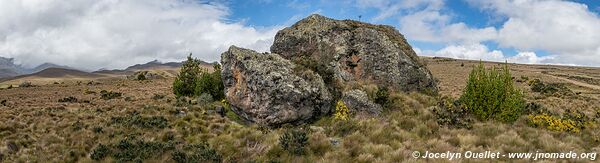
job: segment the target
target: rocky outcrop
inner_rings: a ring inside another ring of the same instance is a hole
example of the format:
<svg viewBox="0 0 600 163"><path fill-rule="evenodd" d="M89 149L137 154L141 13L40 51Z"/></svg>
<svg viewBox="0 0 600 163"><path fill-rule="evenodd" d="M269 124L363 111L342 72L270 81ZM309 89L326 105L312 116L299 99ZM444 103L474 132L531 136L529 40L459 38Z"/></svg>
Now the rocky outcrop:
<svg viewBox="0 0 600 163"><path fill-rule="evenodd" d="M250 50L231 46L228 51L221 54L222 72L222 78L225 88L226 99L231 105L233 111L244 119L258 124L264 126L275 127L285 123L301 123L313 119L330 111L331 103L331 97L319 75L309 70L304 69L283 58L279 54L260 53Z"/></svg>
<svg viewBox="0 0 600 163"><path fill-rule="evenodd" d="M334 79L345 83L357 82L362 83L373 83L404 91L437 91L436 84L430 72L420 61L416 54L401 34L391 26L375 25L349 20L335 20L316 14L308 17L287 28L280 31L276 34L274 43L271 47L271 51L299 64L318 66L307 66L315 68L315 71L327 78L323 73L332 74ZM326 83L335 83L326 80Z"/></svg>
<svg viewBox="0 0 600 163"><path fill-rule="evenodd" d="M437 92L436 84L431 74L420 60L402 35L391 26L375 25L349 20L336 20L317 15L312 15L278 32L271 48L272 53L258 53L254 51L233 46L221 56L222 70L222 77L225 87L226 98L229 102L234 112L244 119L265 126L274 127L287 123L302 123L316 118L321 115L329 113L333 99L343 101L351 112L359 114L380 115L382 111L382 106L369 100L366 93L358 89L347 91L347 89L366 84L371 84L391 88L396 91L414 91Z"/></svg>
<svg viewBox="0 0 600 163"><path fill-rule="evenodd" d="M343 93L343 95L342 100L352 114L377 115L380 115L383 109L382 106L373 102L368 99L368 96L364 91L355 89L356 90L351 90Z"/></svg>

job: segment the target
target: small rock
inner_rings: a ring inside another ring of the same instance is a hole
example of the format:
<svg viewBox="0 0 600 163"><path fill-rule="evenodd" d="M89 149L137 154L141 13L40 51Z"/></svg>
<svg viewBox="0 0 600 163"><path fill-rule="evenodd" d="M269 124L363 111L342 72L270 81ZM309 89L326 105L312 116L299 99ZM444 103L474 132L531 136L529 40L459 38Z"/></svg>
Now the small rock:
<svg viewBox="0 0 600 163"><path fill-rule="evenodd" d="M7 149L15 153L19 151L19 147L14 142L10 141L6 143L7 147Z"/></svg>
<svg viewBox="0 0 600 163"><path fill-rule="evenodd" d="M181 116L182 117L186 115L186 112L181 110L177 113L177 116Z"/></svg>
<svg viewBox="0 0 600 163"><path fill-rule="evenodd" d="M216 114L217 112L220 116L224 117L225 115L225 110L224 106L218 105L215 107Z"/></svg>
<svg viewBox="0 0 600 163"><path fill-rule="evenodd" d="M336 146L340 144L340 140L336 138L329 138L330 143L334 146Z"/></svg>
<svg viewBox="0 0 600 163"><path fill-rule="evenodd" d="M323 127L315 126L311 126L309 127L311 131L316 132L324 132L325 131Z"/></svg>

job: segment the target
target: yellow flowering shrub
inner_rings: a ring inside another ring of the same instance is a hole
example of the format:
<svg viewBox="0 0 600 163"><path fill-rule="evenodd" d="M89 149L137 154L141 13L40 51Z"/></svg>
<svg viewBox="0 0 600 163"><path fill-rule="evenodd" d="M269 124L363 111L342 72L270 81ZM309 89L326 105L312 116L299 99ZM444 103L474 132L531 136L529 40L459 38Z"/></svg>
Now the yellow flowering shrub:
<svg viewBox="0 0 600 163"><path fill-rule="evenodd" d="M576 124L573 120L567 119L561 119L554 116L552 116L545 114L541 114L543 115L529 115L528 117L531 124L535 126L541 126L545 127L550 130L560 132L567 131L575 133L579 133L580 129L576 126Z"/></svg>
<svg viewBox="0 0 600 163"><path fill-rule="evenodd" d="M349 119L349 110L347 106L345 105L343 101L339 100L338 101L336 104L334 118L337 120L341 120L345 121Z"/></svg>
<svg viewBox="0 0 600 163"><path fill-rule="evenodd" d="M228 101L226 99L222 99L221 102L223 105L229 105Z"/></svg>

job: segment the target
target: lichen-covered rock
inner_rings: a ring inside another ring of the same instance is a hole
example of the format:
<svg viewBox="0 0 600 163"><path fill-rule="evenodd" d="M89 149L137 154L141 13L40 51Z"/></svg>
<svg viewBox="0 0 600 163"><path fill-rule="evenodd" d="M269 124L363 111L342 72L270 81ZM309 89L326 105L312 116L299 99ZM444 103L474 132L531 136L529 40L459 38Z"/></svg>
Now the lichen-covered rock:
<svg viewBox="0 0 600 163"><path fill-rule="evenodd" d="M275 37L274 43L271 47L271 51L302 65L307 65L327 79L327 75L322 74L333 75L334 80L344 83L352 82L365 83L373 83L403 91L418 91L437 92L436 84L430 72L423 64L402 35L391 26L381 25L375 25L349 20L336 20L314 14L298 22L292 26L279 31ZM326 80L326 84L336 83Z"/></svg>
<svg viewBox="0 0 600 163"><path fill-rule="evenodd" d="M349 111L353 114L377 115L380 115L383 109L382 106L373 102L368 99L368 96L364 91L355 89L356 90L351 90L343 93L342 101L343 101L345 105L349 108Z"/></svg>
<svg viewBox="0 0 600 163"><path fill-rule="evenodd" d="M266 53L262 54L251 50L231 46L228 51L221 54L222 72L222 78L225 88L226 99L231 105L233 111L241 117L247 120L263 126L275 127L287 123L297 124L311 120L330 111L331 103L331 97L319 75L309 70L300 69L291 62L276 54L272 54Z"/></svg>

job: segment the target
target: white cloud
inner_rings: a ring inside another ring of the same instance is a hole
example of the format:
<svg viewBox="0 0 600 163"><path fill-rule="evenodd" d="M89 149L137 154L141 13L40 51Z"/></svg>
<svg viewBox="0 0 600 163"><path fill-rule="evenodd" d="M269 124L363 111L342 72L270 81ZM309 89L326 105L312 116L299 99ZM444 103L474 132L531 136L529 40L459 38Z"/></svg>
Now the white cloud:
<svg viewBox="0 0 600 163"><path fill-rule="evenodd" d="M509 17L499 31L498 41L501 46L512 47L523 50L538 49L542 49L559 53L572 53L583 54L592 52L600 46L600 19L596 13L590 11L586 5L578 3L565 1L517 0L508 2L503 0L487 1L475 1L471 0L473 4L483 9L492 10L496 15Z"/></svg>
<svg viewBox="0 0 600 163"><path fill-rule="evenodd" d="M433 56L446 57L461 59L479 60L498 61L504 61L505 58L503 52L496 50L489 50L485 45L479 44L468 44L466 45L451 45L437 51L422 51L421 55Z"/></svg>
<svg viewBox="0 0 600 163"><path fill-rule="evenodd" d="M400 26L399 30L409 38L413 40L429 42L444 43L476 43L495 39L498 33L494 27L480 28L482 29L468 27L464 22L451 23L451 16L440 12L439 10L423 10L406 15L400 17Z"/></svg>
<svg viewBox="0 0 600 163"><path fill-rule="evenodd" d="M453 22L453 18L452 13L448 13L445 9L445 0L407 0L403 1L385 0L357 0L357 5L362 8L375 8L380 12L372 19L379 21L394 16L399 17L399 31L412 40L419 41L441 43L476 43L493 39L497 37L497 30L492 27L477 29L479 28L473 28L462 22Z"/></svg>
<svg viewBox="0 0 600 163"><path fill-rule="evenodd" d="M515 63L535 64L539 64L543 63L547 64L548 63L552 63L552 60L555 58L552 56L545 56L543 57L537 56L537 54L533 52L519 52L517 55L510 57L506 59L508 62Z"/></svg>
<svg viewBox="0 0 600 163"><path fill-rule="evenodd" d="M546 60L558 63L583 65L600 66L600 17L584 4L569 1L549 0L513 0L509 1L501 0L482 1L474 0L467 0L473 5L485 11L490 11L497 16L506 17L507 20L498 31L498 37L494 40L502 47L514 48L521 51L539 50L543 50L553 55L553 58Z"/></svg>
<svg viewBox="0 0 600 163"><path fill-rule="evenodd" d="M209 61L218 61L220 54L229 46L233 44L261 51L268 51L274 35L280 27L267 27L263 28L249 27L240 23L230 22L226 19L229 13L228 8L222 5L214 3L202 3L190 0L129 0L125 1L103 0L87 0L73 1L51 0L0 0L0 48L0 56L7 57L14 57L18 62L31 66L45 62L52 62L90 70L101 68L122 68L135 63L145 62L156 59L167 61L180 61L190 52L194 52L194 56Z"/></svg>
<svg viewBox="0 0 600 163"><path fill-rule="evenodd" d="M477 60L481 60L490 61L515 63L536 64L544 64L555 63L556 59L552 56L539 56L534 52L530 52L526 51L520 52L514 56L506 57L504 53L498 50L490 50L487 46L477 43L472 44L456 45L451 45L437 51L424 51L415 47L415 52L420 55L431 56L446 57L460 59Z"/></svg>
<svg viewBox="0 0 600 163"><path fill-rule="evenodd" d="M487 59L494 59L497 54L485 47L481 42L488 42L497 43L499 47L512 49L521 52L514 56L503 58L522 63L552 63L600 66L600 17L584 4L570 1L556 0L466 0L469 4L480 9L485 13L491 14L493 21L503 20L497 23L502 24L497 28L492 26L486 27L472 27L456 19L451 10L444 6L444 1L413 0L405 1L378 0L365 2L361 5L378 9L380 14L375 18L385 18L396 15L399 20L398 28L409 40L430 43L445 44L449 45L433 54L475 59L479 58L486 59L483 54L490 55ZM532 55L531 51L544 51L551 55L543 57ZM408 2L420 5L404 5ZM460 52L469 54L457 54ZM361 4L361 0L357 1Z"/></svg>
<svg viewBox="0 0 600 163"><path fill-rule="evenodd" d="M429 10L437 10L441 9L444 5L444 0L405 0L401 1L389 0L357 0L357 6L361 8L376 8L380 11L374 19L376 21L382 20L398 14L406 10L411 11L424 9Z"/></svg>

